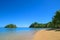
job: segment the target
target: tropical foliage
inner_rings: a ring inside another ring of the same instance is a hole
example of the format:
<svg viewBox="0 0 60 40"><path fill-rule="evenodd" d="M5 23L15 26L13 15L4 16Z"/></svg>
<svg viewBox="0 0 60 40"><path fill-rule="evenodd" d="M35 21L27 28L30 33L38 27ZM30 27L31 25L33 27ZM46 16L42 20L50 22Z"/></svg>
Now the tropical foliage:
<svg viewBox="0 0 60 40"><path fill-rule="evenodd" d="M52 21L53 25L57 28L60 28L60 11L57 11Z"/></svg>
<svg viewBox="0 0 60 40"><path fill-rule="evenodd" d="M6 28L16 28L17 26L13 24L9 24L4 27Z"/></svg>
<svg viewBox="0 0 60 40"><path fill-rule="evenodd" d="M44 27L45 29L46 25L47 24L42 24L35 22L31 24L30 27L31 28L43 28Z"/></svg>
<svg viewBox="0 0 60 40"><path fill-rule="evenodd" d="M43 24L35 22L29 26L31 27L29 28L60 28L60 11L57 11L54 16L51 22L49 22L45 24Z"/></svg>

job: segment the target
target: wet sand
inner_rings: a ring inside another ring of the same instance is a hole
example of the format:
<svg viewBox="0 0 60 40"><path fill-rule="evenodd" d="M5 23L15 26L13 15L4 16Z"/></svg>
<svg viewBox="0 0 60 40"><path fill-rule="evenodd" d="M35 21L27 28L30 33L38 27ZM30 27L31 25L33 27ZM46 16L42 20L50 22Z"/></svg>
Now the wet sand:
<svg viewBox="0 0 60 40"><path fill-rule="evenodd" d="M49 31L45 30L41 30L37 32L36 32L33 38L33 40L60 40L60 31L51 30Z"/></svg>

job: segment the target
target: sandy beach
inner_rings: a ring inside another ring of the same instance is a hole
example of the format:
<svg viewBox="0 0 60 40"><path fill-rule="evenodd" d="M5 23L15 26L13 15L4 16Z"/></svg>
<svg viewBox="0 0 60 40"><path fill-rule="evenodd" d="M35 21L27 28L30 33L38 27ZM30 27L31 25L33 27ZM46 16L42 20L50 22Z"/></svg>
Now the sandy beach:
<svg viewBox="0 0 60 40"><path fill-rule="evenodd" d="M49 31L45 30L41 30L37 32L36 33L33 38L33 40L60 40L60 31L52 30Z"/></svg>

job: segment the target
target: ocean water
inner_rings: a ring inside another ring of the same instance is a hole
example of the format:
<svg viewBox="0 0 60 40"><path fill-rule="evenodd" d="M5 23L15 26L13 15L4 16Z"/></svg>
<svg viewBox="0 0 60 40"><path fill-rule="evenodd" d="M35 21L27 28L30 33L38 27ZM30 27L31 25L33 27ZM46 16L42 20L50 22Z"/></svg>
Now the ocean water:
<svg viewBox="0 0 60 40"><path fill-rule="evenodd" d="M0 28L0 40L33 40L34 35L36 32L41 30L45 28Z"/></svg>

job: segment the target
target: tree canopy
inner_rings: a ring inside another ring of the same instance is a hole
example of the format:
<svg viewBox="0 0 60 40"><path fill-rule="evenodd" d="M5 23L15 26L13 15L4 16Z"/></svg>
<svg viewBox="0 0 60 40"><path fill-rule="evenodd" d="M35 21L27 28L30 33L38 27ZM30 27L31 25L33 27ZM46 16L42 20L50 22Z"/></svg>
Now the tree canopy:
<svg viewBox="0 0 60 40"><path fill-rule="evenodd" d="M45 29L46 25L45 24L41 24L37 22L35 22L31 24L30 27L31 28L43 28L44 27Z"/></svg>
<svg viewBox="0 0 60 40"><path fill-rule="evenodd" d="M6 28L16 28L17 26L13 24L9 24L4 27Z"/></svg>
<svg viewBox="0 0 60 40"><path fill-rule="evenodd" d="M52 21L53 25L57 28L60 28L60 10L58 11L57 11Z"/></svg>
<svg viewBox="0 0 60 40"><path fill-rule="evenodd" d="M60 10L56 11L56 12L51 22L45 23L47 24L43 24L35 22L29 26L31 27L29 28L60 28Z"/></svg>

